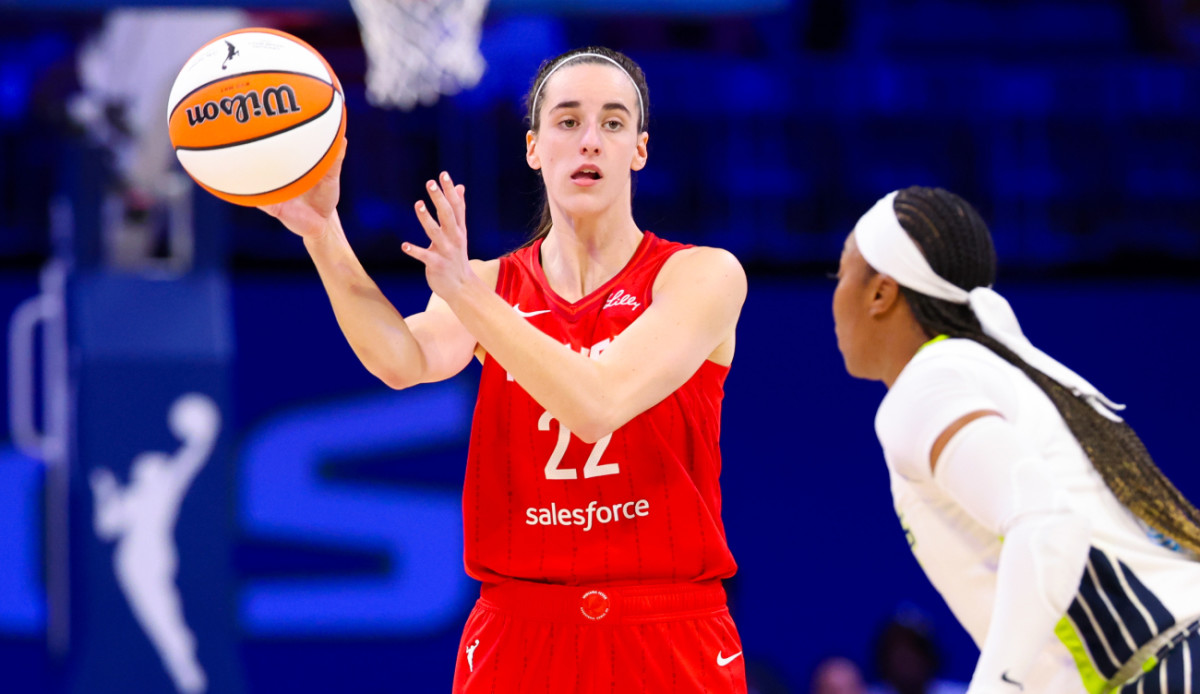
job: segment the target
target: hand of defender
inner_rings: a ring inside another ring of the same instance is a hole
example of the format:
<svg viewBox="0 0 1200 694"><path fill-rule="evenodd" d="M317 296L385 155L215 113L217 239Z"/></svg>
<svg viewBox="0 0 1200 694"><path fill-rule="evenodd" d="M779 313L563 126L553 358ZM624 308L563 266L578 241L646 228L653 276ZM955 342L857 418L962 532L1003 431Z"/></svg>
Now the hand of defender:
<svg viewBox="0 0 1200 694"><path fill-rule="evenodd" d="M335 211L340 195L340 174L347 147L347 139L343 137L341 143L341 150L325 175L311 188L303 194L284 202L258 207L263 211L282 222L287 229L304 238L315 238L324 233Z"/></svg>
<svg viewBox="0 0 1200 694"><path fill-rule="evenodd" d="M438 215L435 220L423 200L414 204L415 212L431 243L426 249L408 242L402 245L402 251L425 264L427 282L434 293L446 299L472 274L467 251L467 233L465 221L465 186L455 185L448 173L442 172L437 182L427 181L427 191Z"/></svg>

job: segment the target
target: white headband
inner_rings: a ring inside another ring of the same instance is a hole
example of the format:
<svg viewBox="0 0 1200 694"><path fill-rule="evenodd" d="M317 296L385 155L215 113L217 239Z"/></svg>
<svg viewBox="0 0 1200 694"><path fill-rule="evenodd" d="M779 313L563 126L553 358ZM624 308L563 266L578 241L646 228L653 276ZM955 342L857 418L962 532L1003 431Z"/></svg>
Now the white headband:
<svg viewBox="0 0 1200 694"><path fill-rule="evenodd" d="M999 341L1032 367L1053 379L1090 404L1103 415L1114 421L1122 420L1110 410L1123 410L1125 406L1113 402L1087 381L1033 345L1024 335L1009 302L989 287L977 287L968 292L936 274L917 245L900 224L893 207L897 192L892 192L880 200L859 219L854 231L857 247L867 263L877 271L892 278L900 285L927 296L970 307L987 335Z"/></svg>
<svg viewBox="0 0 1200 694"><path fill-rule="evenodd" d="M626 69L615 60L607 56L596 53L586 52L575 54L562 60L551 69L547 73L542 79L534 93L530 106L535 115L539 107L538 100L541 90L552 75L560 68L569 62L578 58L587 57L599 58L610 63L622 72L630 81L633 85L638 98L640 119L638 125L639 132L645 124L645 110L640 89L636 82Z"/></svg>

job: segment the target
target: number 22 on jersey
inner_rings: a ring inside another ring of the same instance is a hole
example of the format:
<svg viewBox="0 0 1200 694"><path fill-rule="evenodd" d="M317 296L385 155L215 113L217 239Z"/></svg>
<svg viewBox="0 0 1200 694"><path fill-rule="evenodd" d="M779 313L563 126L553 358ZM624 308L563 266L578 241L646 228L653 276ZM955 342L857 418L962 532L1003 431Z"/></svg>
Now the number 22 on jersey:
<svg viewBox="0 0 1200 694"><path fill-rule="evenodd" d="M565 455L571 439L571 433L569 429L558 422L558 439L545 467L546 478L550 480L578 479L578 471L574 469L560 469L559 465ZM599 463L612 438L612 432L595 442L583 469L583 478L589 478L619 474L619 463ZM538 431L549 431L551 423L558 421L547 411L538 420Z"/></svg>

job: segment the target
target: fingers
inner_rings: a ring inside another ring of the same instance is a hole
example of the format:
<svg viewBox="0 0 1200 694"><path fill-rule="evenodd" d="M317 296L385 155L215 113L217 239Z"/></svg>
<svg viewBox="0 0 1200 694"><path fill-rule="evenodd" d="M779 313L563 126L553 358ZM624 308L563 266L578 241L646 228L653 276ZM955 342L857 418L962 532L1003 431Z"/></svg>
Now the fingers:
<svg viewBox="0 0 1200 694"><path fill-rule="evenodd" d="M463 196L465 189L461 184L455 185L447 171L441 174L442 193L446 198L455 217L456 225L460 231L465 233L465 202Z"/></svg>
<svg viewBox="0 0 1200 694"><path fill-rule="evenodd" d="M417 201L414 205L414 212L431 243L427 249L405 242L401 247L404 253L428 266L432 263L436 263L439 256L453 257L465 247L466 232L464 223L465 215L465 186L455 185L447 172L441 172L437 181L431 180L426 183L427 192L434 209L430 209L424 201Z"/></svg>
<svg viewBox="0 0 1200 694"><path fill-rule="evenodd" d="M330 168L326 174L326 177L339 177L346 154L348 146L348 139L343 135L339 144L339 150Z"/></svg>
<svg viewBox="0 0 1200 694"><path fill-rule="evenodd" d="M406 242L401 244L401 250L407 255L427 265L430 258L433 254L430 249L424 248L411 243Z"/></svg>
<svg viewBox="0 0 1200 694"><path fill-rule="evenodd" d="M414 210L419 221L427 236L434 245L436 245L445 241L446 235L438 220L433 217L424 201L418 201L414 206Z"/></svg>
<svg viewBox="0 0 1200 694"><path fill-rule="evenodd" d="M447 172L442 172L438 182L428 181L427 187L430 198L437 211L437 216L444 232L452 234L459 229L460 225L454 206L454 201L459 199L457 193L454 188L452 180Z"/></svg>
<svg viewBox="0 0 1200 694"><path fill-rule="evenodd" d="M420 203L415 207L417 215L431 240L454 240L461 244L465 239L466 234L465 223L465 185L455 185L447 172L441 172L438 181L430 180L426 182L427 191L436 212L436 220L431 211Z"/></svg>

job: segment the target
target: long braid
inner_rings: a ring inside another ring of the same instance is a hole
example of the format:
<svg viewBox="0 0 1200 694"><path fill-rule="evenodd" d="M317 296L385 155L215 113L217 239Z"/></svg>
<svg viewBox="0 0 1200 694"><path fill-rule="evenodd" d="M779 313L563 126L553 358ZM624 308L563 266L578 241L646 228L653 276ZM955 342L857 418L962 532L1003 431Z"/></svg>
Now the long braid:
<svg viewBox="0 0 1200 694"><path fill-rule="evenodd" d="M1018 368L1034 381L1050 398L1097 471L1117 499L1145 523L1192 552L1200 556L1200 512L1159 470L1139 437L1126 422L1113 422L1053 379L1030 366L1000 342L984 334L972 311L966 306L940 300L900 288L920 325L930 337L941 334L976 340ZM965 290L992 284L995 278L996 258L987 226L973 207L957 196L942 189L912 187L899 192L893 205L900 223L923 251L934 272Z"/></svg>

